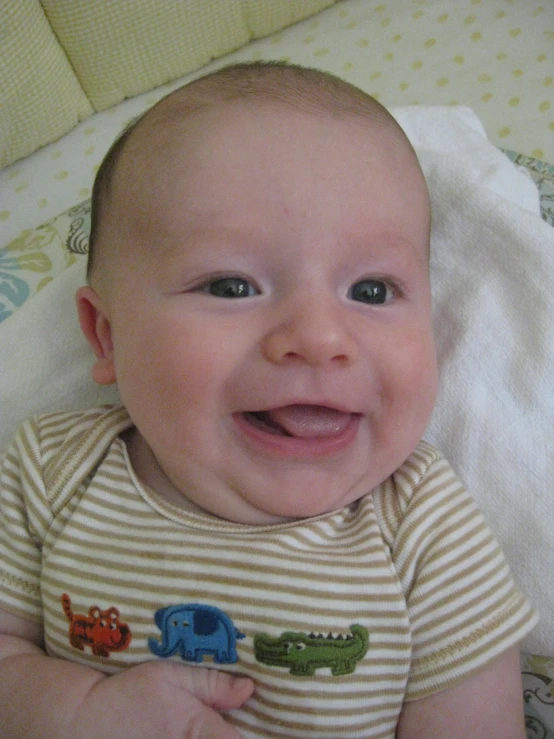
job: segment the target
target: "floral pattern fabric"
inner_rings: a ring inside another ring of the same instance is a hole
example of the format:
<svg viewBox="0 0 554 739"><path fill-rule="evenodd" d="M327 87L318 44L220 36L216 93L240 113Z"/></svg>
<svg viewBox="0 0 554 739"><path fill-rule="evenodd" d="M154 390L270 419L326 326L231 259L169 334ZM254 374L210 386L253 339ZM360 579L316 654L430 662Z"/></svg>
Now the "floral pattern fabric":
<svg viewBox="0 0 554 739"><path fill-rule="evenodd" d="M524 693L525 719L528 739L554 739L554 657L543 657L535 655L522 654L521 662Z"/></svg>
<svg viewBox="0 0 554 739"><path fill-rule="evenodd" d="M0 322L6 319L18 308L64 270L74 264L80 255L86 255L88 248L88 236L90 229L90 198L33 230L25 230L15 239L0 250Z"/></svg>

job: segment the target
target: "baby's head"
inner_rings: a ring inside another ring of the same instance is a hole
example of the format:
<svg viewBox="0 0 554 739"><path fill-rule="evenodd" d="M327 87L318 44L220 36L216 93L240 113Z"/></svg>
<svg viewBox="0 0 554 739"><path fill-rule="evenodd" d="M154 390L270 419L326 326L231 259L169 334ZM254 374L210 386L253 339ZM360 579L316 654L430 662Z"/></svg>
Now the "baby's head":
<svg viewBox="0 0 554 739"><path fill-rule="evenodd" d="M390 475L413 451L428 423L436 393L436 364L432 334L428 260L430 216L428 192L415 155L402 130L386 110L365 93L325 73L277 64L254 64L226 68L178 90L156 105L116 143L103 163L94 187L89 286L77 293L81 325L98 358L92 375L100 383L116 382L136 429L126 439L133 468L144 482L174 504L191 504L224 518L245 523L268 523L320 514L354 502Z"/></svg>
<svg viewBox="0 0 554 739"><path fill-rule="evenodd" d="M129 141L133 139L133 152L128 152L127 165L118 176L123 190L134 183L140 188L154 166L162 170L167 157L172 158L172 150L179 150L194 131L195 113L211 111L215 119L224 117L226 108L250 106L254 110L265 105L272 107L277 117L292 111L319 116L323 115L350 122L354 119L368 127L380 129L383 136L383 145L394 149L395 144L411 156L413 164L418 168L417 158L404 132L390 113L376 100L358 88L333 75L317 70L276 62L260 62L239 64L224 68L190 83L170 94L126 128L113 144L103 161L94 184L92 202L92 217L87 274L90 280L103 245L111 255L115 249L112 237L103 238L104 234L119 223L122 215L122 205L117 201L114 183L118 166Z"/></svg>

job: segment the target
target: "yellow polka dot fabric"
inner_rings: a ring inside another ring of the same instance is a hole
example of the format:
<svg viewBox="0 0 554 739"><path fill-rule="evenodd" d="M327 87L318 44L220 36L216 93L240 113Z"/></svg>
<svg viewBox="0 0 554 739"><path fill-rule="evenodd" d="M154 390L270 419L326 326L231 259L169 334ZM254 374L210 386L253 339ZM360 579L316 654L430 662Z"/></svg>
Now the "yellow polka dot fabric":
<svg viewBox="0 0 554 739"><path fill-rule="evenodd" d="M251 45L250 58L281 58L322 68L340 75L371 93L387 106L414 104L467 105L476 111L493 143L554 163L554 2L541 0L377 0L345 0L313 19L286 30L274 45L265 40Z"/></svg>
<svg viewBox="0 0 554 739"><path fill-rule="evenodd" d="M0 0L0 168L30 153L40 146L60 137L93 111L37 0Z"/></svg>

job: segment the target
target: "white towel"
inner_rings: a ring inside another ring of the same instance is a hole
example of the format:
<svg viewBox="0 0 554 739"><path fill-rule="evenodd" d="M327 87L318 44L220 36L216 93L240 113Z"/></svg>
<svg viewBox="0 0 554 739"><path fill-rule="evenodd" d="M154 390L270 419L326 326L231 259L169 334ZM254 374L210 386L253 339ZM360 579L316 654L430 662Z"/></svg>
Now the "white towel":
<svg viewBox="0 0 554 739"><path fill-rule="evenodd" d="M438 402L426 437L445 453L480 505L504 547L517 580L541 612L541 622L524 644L526 650L554 656L554 460L550 443L554 425L554 230L540 219L537 190L531 180L487 141L479 121L468 108L409 107L392 110L414 143L429 182L433 205L432 274L437 342L442 377ZM0 449L24 418L34 413L114 401L117 397L113 388L95 388L90 378L91 354L79 330L73 303L73 292L84 280L84 265L73 266L0 325Z"/></svg>
<svg viewBox="0 0 554 739"><path fill-rule="evenodd" d="M433 212L432 268L435 326L441 374L440 394L426 437L445 454L475 497L502 544L518 582L538 608L542 619L523 647L538 654L554 655L554 308L554 229L540 219L538 193L531 179L488 142L477 118L466 108L404 108L393 111L409 135L419 155L430 188Z"/></svg>

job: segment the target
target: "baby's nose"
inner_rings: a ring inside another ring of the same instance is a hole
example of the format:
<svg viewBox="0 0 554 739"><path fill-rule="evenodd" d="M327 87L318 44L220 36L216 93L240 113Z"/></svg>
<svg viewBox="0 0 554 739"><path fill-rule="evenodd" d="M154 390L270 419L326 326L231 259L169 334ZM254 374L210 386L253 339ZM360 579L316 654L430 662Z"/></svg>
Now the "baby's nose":
<svg viewBox="0 0 554 739"><path fill-rule="evenodd" d="M266 357L271 363L304 362L311 366L321 366L331 362L337 365L348 366L357 360L358 352L358 344L346 321L346 309L339 305L323 305L319 302L311 305L301 304L294 307L265 337L263 349Z"/></svg>

